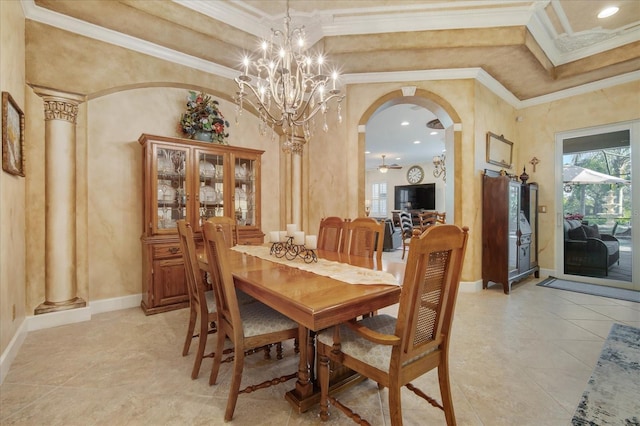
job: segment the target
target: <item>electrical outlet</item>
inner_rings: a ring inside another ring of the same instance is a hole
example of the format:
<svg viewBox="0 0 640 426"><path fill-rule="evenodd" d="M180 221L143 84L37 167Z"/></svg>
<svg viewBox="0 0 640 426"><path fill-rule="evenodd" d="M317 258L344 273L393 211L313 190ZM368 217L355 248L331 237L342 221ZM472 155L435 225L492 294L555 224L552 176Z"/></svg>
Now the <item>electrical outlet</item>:
<svg viewBox="0 0 640 426"><path fill-rule="evenodd" d="M538 207L538 212L541 213L547 213L547 206L545 205L541 205L539 206Z"/></svg>

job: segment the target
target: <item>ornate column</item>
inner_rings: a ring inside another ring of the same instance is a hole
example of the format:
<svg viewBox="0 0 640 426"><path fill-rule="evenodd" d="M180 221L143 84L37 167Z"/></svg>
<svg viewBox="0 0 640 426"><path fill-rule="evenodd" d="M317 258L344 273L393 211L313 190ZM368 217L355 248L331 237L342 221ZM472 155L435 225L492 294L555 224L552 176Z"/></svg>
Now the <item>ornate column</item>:
<svg viewBox="0 0 640 426"><path fill-rule="evenodd" d="M79 104L85 99L79 95L60 92L49 89L34 87L34 92L44 99L45 129L45 203L46 207L45 220L45 301L35 309L35 315L39 314L76 308L86 306L86 302L77 296L76 251L76 122Z"/></svg>
<svg viewBox="0 0 640 426"><path fill-rule="evenodd" d="M302 225L302 161L303 147L306 141L304 137L296 136L292 136L283 145L283 151L287 153L291 153L291 192L290 196L291 202L291 223Z"/></svg>

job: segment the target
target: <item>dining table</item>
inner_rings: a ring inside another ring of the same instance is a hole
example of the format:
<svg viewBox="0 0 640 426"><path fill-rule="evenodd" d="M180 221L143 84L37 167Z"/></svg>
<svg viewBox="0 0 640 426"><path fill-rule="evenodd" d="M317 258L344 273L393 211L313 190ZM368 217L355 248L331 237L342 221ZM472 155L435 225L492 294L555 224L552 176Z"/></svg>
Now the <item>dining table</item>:
<svg viewBox="0 0 640 426"><path fill-rule="evenodd" d="M235 287L295 321L299 324L299 358L298 375L295 388L287 392L285 397L298 412L304 412L318 403L320 397L315 372L315 333L321 330L398 303L404 270L404 263L382 261L378 263L374 258L349 255L331 251L315 250L319 261L307 263L299 259L290 260L271 256L268 245L258 246L236 246L228 251ZM330 389L344 388L362 379L352 371L336 366L330 377ZM199 267L206 272L209 268L204 250L198 252Z"/></svg>

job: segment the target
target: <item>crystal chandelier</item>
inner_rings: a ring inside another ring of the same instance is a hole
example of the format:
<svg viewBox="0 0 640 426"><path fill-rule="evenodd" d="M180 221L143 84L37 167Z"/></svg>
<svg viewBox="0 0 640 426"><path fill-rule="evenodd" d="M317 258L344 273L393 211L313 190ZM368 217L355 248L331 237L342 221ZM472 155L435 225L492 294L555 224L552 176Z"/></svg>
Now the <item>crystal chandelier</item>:
<svg viewBox="0 0 640 426"><path fill-rule="evenodd" d="M239 87L235 100L237 105L237 115L241 114L246 103L257 110L260 117L260 135L265 135L268 128L281 128L287 139L283 146L285 152L301 152L302 144L313 136L314 118L319 112L323 115L323 131L328 131L326 114L329 110L329 102L337 103L337 120L341 123L341 101L345 98L336 87L339 72L332 70L331 77L324 73L329 71L322 53L314 56L305 49L305 27L290 28L289 4L288 0L284 20L284 31L271 29L271 40L262 40L260 51L255 53L254 58L245 57L243 61L244 71L235 80Z"/></svg>

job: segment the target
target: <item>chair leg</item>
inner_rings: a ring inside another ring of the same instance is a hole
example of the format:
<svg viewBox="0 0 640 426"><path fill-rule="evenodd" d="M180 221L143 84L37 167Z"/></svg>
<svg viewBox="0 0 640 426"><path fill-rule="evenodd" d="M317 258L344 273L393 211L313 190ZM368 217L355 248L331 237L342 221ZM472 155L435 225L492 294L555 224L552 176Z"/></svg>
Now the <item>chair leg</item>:
<svg viewBox="0 0 640 426"><path fill-rule="evenodd" d="M402 421L401 398L401 386L397 384L390 384L388 389L389 397L389 405L391 425L394 426L402 426L403 422Z"/></svg>
<svg viewBox="0 0 640 426"><path fill-rule="evenodd" d="M190 305L190 316L187 333L186 335L185 342L183 347L182 356L186 356L188 354L191 343L193 339L194 335L193 335L197 318L197 312L194 305Z"/></svg>
<svg viewBox="0 0 640 426"><path fill-rule="evenodd" d="M197 379L201 365L203 359L207 341L208 333L208 322L200 320L200 329L198 346L196 356L193 367L191 375L191 379Z"/></svg>
<svg viewBox="0 0 640 426"><path fill-rule="evenodd" d="M209 385L212 385L216 383L218 372L219 374L219 369L222 362L222 358L224 350L224 345L226 338L225 334L219 330L217 334L216 345L216 349L214 354L214 358L209 380Z"/></svg>
<svg viewBox="0 0 640 426"><path fill-rule="evenodd" d="M438 368L438 374L439 384L443 406L446 422L448 426L455 426L456 424L455 414L452 399L450 381L448 371L448 361L445 359Z"/></svg>
<svg viewBox="0 0 640 426"><path fill-rule="evenodd" d="M283 353L282 342L278 342L276 345L276 359L280 360L283 359Z"/></svg>
<svg viewBox="0 0 640 426"><path fill-rule="evenodd" d="M403 251L401 259L403 259L404 260L406 248L406 246L407 245L403 244Z"/></svg>
<svg viewBox="0 0 640 426"><path fill-rule="evenodd" d="M329 419L330 415L328 407L328 399L329 377L329 359L324 353L320 353L319 358L319 365L318 372L320 384L321 391L320 402L320 417L322 421L326 421Z"/></svg>
<svg viewBox="0 0 640 426"><path fill-rule="evenodd" d="M244 351L236 349L236 355L234 361L234 365L232 379L228 397L227 405L225 413L225 421L231 421L235 410L241 382L244 363Z"/></svg>

